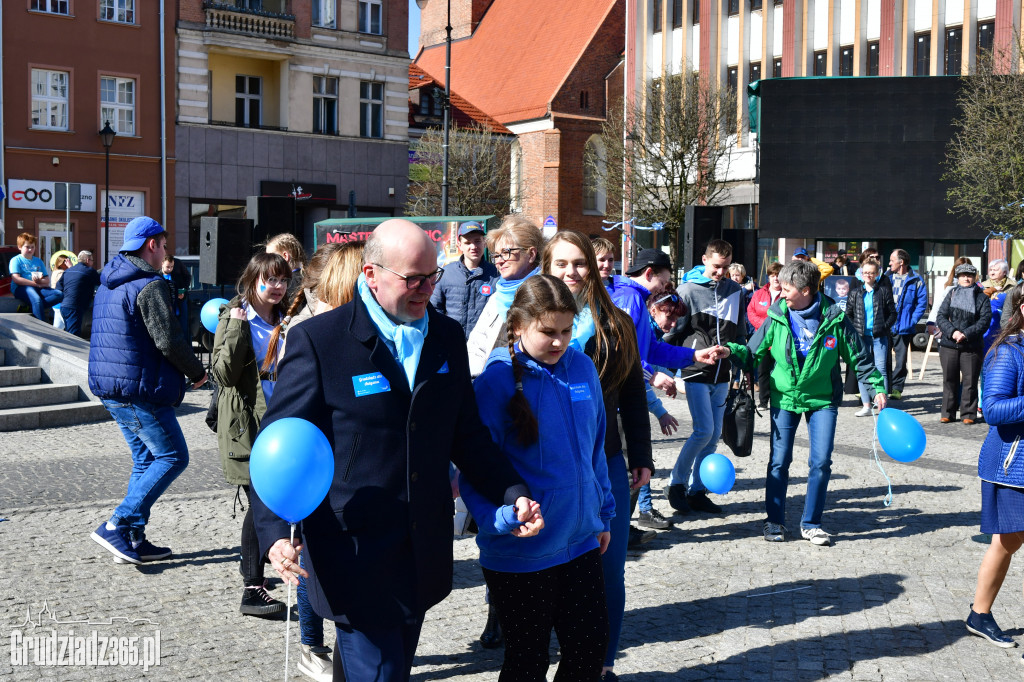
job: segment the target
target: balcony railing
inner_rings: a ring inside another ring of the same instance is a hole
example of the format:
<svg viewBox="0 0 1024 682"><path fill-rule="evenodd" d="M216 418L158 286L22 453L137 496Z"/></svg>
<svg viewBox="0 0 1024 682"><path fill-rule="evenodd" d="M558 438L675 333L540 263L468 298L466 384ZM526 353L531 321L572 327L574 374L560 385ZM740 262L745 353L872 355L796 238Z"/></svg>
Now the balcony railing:
<svg viewBox="0 0 1024 682"><path fill-rule="evenodd" d="M203 5L206 16L206 27L212 29L233 31L272 38L294 38L295 15L280 14L266 11L249 9L217 2L206 1Z"/></svg>

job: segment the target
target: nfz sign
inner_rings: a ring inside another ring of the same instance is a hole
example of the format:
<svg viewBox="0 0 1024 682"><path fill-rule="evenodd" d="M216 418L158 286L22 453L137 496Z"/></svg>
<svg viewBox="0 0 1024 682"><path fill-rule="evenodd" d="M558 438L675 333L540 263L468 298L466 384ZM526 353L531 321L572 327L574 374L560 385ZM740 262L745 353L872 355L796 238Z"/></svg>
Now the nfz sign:
<svg viewBox="0 0 1024 682"><path fill-rule="evenodd" d="M7 201L9 207L14 208L41 210L66 210L68 199L72 198L70 210L85 212L95 212L97 203L96 184L71 183L69 188L66 183L40 180L23 180L11 179L8 184L9 195Z"/></svg>

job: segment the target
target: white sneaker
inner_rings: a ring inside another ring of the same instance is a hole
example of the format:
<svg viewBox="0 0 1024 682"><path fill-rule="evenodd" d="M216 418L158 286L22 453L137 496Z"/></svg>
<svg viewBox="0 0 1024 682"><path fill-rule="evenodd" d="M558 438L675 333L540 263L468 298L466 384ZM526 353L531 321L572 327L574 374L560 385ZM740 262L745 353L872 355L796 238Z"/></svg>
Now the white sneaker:
<svg viewBox="0 0 1024 682"><path fill-rule="evenodd" d="M872 411L871 405L867 405L862 407L862 409L855 413L854 417L866 417L871 415Z"/></svg>
<svg viewBox="0 0 1024 682"><path fill-rule="evenodd" d="M774 542L781 542L785 540L785 534L786 530L784 526L780 524L776 524L766 520L763 523L763 533L765 541Z"/></svg>
<svg viewBox="0 0 1024 682"><path fill-rule="evenodd" d="M820 546L827 546L831 544L831 536L820 528L805 528L801 527L801 536L813 544Z"/></svg>
<svg viewBox="0 0 1024 682"><path fill-rule="evenodd" d="M312 647L304 645L300 645L301 656L298 665L298 670L307 676L319 682L333 682L333 663L330 654L330 649L326 647Z"/></svg>

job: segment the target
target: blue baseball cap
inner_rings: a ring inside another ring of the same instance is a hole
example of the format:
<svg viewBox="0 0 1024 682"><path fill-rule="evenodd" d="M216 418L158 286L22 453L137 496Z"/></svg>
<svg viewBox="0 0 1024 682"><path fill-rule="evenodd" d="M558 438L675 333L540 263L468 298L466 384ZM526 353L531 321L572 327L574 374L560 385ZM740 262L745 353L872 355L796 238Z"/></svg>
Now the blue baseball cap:
<svg viewBox="0 0 1024 682"><path fill-rule="evenodd" d="M458 231L458 236L461 237L474 232L484 233L484 228L479 222L473 221L469 221L462 223Z"/></svg>
<svg viewBox="0 0 1024 682"><path fill-rule="evenodd" d="M145 216L141 216L134 219L127 224L124 234L124 241L119 250L121 252L129 252L138 250L145 244L146 240L165 233L164 228L155 220Z"/></svg>
<svg viewBox="0 0 1024 682"><path fill-rule="evenodd" d="M806 248L800 247L795 250L793 254L794 257L799 256L804 256L809 257L808 250L807 252Z"/></svg>

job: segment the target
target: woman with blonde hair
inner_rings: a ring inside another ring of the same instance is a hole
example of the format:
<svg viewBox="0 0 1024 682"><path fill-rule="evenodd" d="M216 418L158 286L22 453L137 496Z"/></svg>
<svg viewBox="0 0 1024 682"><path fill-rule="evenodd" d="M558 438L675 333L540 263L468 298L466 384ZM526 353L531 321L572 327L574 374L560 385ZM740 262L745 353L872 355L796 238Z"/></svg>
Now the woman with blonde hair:
<svg viewBox="0 0 1024 682"><path fill-rule="evenodd" d="M300 240L293 234L285 232L274 236L267 241L265 249L267 253L275 253L283 257L288 263L292 270L292 277L287 294L289 302L294 297L296 292L302 287L304 272L307 262L305 251Z"/></svg>
<svg viewBox="0 0 1024 682"><path fill-rule="evenodd" d="M498 269L500 277L467 341L471 375L478 376L483 370L487 358L496 345L503 345L504 341L499 334L506 320L506 315L518 288L526 278L539 273L539 266L544 250L544 237L537 226L521 215L513 214L506 217L498 229L487 234L487 241L492 259Z"/></svg>

